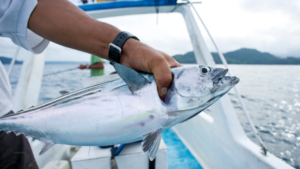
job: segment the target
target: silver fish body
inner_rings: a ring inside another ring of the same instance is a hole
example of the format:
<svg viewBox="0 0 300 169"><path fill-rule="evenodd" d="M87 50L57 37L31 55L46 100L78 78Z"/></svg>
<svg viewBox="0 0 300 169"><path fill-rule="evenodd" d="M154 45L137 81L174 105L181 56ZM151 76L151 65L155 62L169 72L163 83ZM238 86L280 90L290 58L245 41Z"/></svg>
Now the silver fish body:
<svg viewBox="0 0 300 169"><path fill-rule="evenodd" d="M33 137L46 143L41 153L46 152L53 144L62 144L88 146L99 146L120 144L143 140L143 148L144 152L149 152L149 158L154 160L158 147L162 132L167 129L196 115L212 104L231 89L239 80L235 77L231 77L225 76L227 70L205 66L172 68L174 79L170 87L164 102L160 98L157 93L157 88L153 74L143 74L143 76L138 75L128 68L122 67L115 67L123 79L119 79L101 84L96 85L70 93L65 94L60 97L41 105L16 114L3 117L0 120L0 129L3 131L11 131ZM126 72L126 76L122 76L121 71ZM135 83L129 83L132 78Z"/></svg>

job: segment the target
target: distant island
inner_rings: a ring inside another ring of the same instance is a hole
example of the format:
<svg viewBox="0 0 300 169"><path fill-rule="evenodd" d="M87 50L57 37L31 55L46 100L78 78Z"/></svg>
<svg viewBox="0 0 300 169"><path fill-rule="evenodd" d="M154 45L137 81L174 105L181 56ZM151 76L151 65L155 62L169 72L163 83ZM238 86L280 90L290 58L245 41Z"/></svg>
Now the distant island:
<svg viewBox="0 0 300 169"><path fill-rule="evenodd" d="M2 57L4 56L1 57L0 55L0 60L2 63L3 64L10 64L12 59L7 57ZM16 64L21 64L24 62L16 60L15 63Z"/></svg>
<svg viewBox="0 0 300 169"><path fill-rule="evenodd" d="M82 64L82 62L78 62L62 61L46 61L45 64ZM5 56L0 56L0 60L2 63L3 64L10 64L12 59L13 58L3 57ZM24 61L20 61L16 60L15 63L16 64L22 64L23 62Z"/></svg>
<svg viewBox="0 0 300 169"><path fill-rule="evenodd" d="M255 49L241 48L243 49L235 50L237 51L228 52L223 54L228 64L285 64L296 65L300 64L300 58L294 57L289 57L283 58L277 57L269 53L263 52L261 52ZM196 63L194 52L189 52L183 55L177 55L173 56L177 61L184 64L184 63L188 63L193 64L191 63ZM218 54L218 53L213 52L211 53L214 59L217 64L222 64L221 60Z"/></svg>
<svg viewBox="0 0 300 169"><path fill-rule="evenodd" d="M223 54L226 59L228 64L283 64L296 65L300 64L300 58L294 57L289 57L283 58L277 57L269 53L263 52L261 52L255 49L242 48L240 49L235 51L229 52ZM190 51L185 54L182 54L172 56L179 62L185 64L192 64L196 63L194 52ZM74 63L79 64L82 62L57 61L49 61L45 63L48 64L70 64ZM213 52L211 53L214 59L217 64L222 64L221 60L218 54L218 53ZM3 64L10 64L10 63L12 59L7 57L1 57L0 55L0 59ZM15 64L21 64L24 62L16 60Z"/></svg>

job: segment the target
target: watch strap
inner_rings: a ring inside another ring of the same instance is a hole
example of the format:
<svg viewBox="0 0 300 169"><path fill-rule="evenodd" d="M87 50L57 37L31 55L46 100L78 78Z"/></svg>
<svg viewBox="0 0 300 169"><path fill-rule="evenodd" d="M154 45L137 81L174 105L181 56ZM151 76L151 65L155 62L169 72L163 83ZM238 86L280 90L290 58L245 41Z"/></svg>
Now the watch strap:
<svg viewBox="0 0 300 169"><path fill-rule="evenodd" d="M109 45L109 54L108 56L110 61L120 63L120 57L122 49L123 46L128 39L131 38L138 40L140 40L137 37L128 32L123 31L119 33L114 40L112 44L111 42Z"/></svg>

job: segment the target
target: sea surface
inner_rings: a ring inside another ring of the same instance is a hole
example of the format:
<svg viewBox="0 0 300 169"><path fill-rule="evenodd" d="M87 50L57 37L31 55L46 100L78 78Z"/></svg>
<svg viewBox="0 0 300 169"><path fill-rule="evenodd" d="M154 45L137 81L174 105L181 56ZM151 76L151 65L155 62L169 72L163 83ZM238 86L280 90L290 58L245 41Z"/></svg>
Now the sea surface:
<svg viewBox="0 0 300 169"><path fill-rule="evenodd" d="M256 127L263 139L269 152L282 159L294 167L300 169L300 66L270 65L228 65L232 74L240 78L240 82L237 86ZM60 96L59 91L72 91L82 88L82 81L90 76L89 70L78 70L69 71L47 76L43 78L39 103L42 103L53 98ZM237 115L247 136L254 142L257 143L254 135L237 99L233 90L228 93ZM74 68L78 66L77 64L45 64L44 74L51 74L56 72ZM14 91L21 69L21 65L15 65L10 80ZM106 64L106 75L114 71L110 65ZM169 135L174 135L173 131L169 131ZM8 69L8 64L4 66ZM209 109L205 112L209 113Z"/></svg>

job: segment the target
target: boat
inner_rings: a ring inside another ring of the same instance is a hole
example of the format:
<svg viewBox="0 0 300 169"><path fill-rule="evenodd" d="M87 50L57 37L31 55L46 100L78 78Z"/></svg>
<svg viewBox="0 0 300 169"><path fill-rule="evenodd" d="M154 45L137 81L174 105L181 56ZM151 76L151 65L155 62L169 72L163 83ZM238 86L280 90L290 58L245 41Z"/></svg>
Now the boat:
<svg viewBox="0 0 300 169"><path fill-rule="evenodd" d="M228 96L226 95L210 107L212 112L208 114L203 112L186 122L176 125L172 129L183 144L197 161L202 168L213 169L222 168L235 169L259 169L272 168L285 169L294 168L267 151L258 133L254 130L261 145L257 145L247 137L239 121ZM193 7L191 2L187 1L180 2L176 0L126 0L106 1L94 3L85 0L85 3L78 6L92 17L97 19L102 18L131 15L150 14L155 14L159 8L159 13L179 13L183 16L190 38L195 55L197 64L215 66L215 62L207 47L193 13ZM54 166L58 168L72 168L76 169L91 168L110 168L110 158L111 154L109 149L102 149L98 147L80 147L65 145L56 145L43 155L37 155L44 144L36 140L29 139L37 162L40 168L50 168ZM46 49L43 53L36 55L28 52L24 61L14 96L14 111L28 108L38 103L39 96L43 75ZM147 168L150 164L145 154L141 153L140 143L132 143L123 150L120 156L116 157L116 161L119 168ZM167 158L168 144L162 143L157 156L155 166L157 168L168 168L168 161L172 160ZM92 78L85 80L85 86L87 86L98 83L104 80L119 78L117 74L111 76ZM223 62L226 67L226 61L222 57Z"/></svg>

